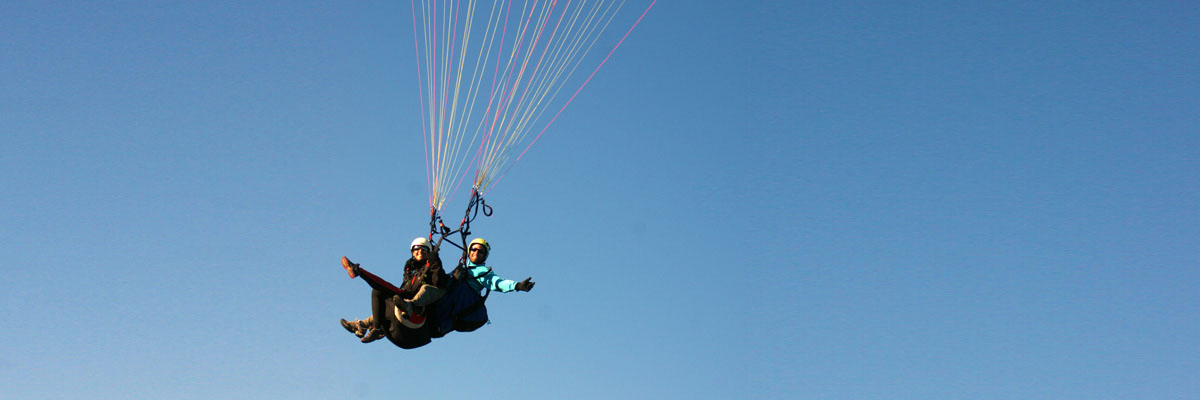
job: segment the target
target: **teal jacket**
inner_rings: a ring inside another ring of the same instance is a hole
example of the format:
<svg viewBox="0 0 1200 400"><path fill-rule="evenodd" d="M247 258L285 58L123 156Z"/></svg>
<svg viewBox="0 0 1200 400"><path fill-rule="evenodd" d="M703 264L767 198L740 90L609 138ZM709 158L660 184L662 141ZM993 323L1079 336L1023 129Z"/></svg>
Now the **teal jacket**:
<svg viewBox="0 0 1200 400"><path fill-rule="evenodd" d="M472 279L468 279L467 282L473 290L480 291L485 287L493 291L504 292L510 292L516 289L516 281L501 278L492 272L491 268L485 264L476 264L468 260L465 266Z"/></svg>

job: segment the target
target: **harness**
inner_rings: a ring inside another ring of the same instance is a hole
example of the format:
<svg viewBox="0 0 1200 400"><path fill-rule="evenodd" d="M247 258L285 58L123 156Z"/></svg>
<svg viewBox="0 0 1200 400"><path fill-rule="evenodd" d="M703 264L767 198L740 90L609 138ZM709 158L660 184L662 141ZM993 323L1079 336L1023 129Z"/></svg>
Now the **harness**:
<svg viewBox="0 0 1200 400"><path fill-rule="evenodd" d="M475 278L466 267L468 256L468 239L471 233L470 226L481 211L485 216L491 216L493 211L476 188L472 190L471 198L458 228L452 230L445 224L436 207L430 207L430 229L428 238L432 241L436 237L434 252L438 251L443 243L449 243L462 251L458 264L452 272L450 282L446 287L447 293L438 306L458 308L452 312L446 309L444 313L439 312L440 317L451 321L439 321L438 326L433 329L433 336L438 337L455 330L465 332L472 331L490 322L486 313L486 301L492 290L488 286L483 296L471 287L468 281ZM467 303L467 298L475 299L470 304L460 308L447 304L445 300L452 296L463 304ZM484 275L492 271L488 266ZM468 320L473 314L476 319ZM465 290L470 293L460 293Z"/></svg>

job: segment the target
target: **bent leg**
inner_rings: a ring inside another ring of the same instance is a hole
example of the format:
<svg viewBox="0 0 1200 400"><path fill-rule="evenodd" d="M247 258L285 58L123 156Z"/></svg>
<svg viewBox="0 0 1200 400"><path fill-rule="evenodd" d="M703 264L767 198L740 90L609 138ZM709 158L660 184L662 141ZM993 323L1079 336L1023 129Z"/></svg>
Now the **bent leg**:
<svg viewBox="0 0 1200 400"><path fill-rule="evenodd" d="M416 293L411 300L411 305L421 307L429 305L441 299L445 294L445 290L427 284L423 284L417 293Z"/></svg>

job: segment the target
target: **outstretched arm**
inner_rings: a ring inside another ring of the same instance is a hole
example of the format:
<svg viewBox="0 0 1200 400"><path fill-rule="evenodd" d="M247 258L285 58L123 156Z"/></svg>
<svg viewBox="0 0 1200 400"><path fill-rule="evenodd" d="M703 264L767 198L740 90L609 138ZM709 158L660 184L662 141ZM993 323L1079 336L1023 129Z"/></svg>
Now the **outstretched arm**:
<svg viewBox="0 0 1200 400"><path fill-rule="evenodd" d="M516 289L517 282L510 280L501 278L493 272L489 270L487 274L481 277L481 283L485 283L485 286L489 288L493 291L502 292L510 292Z"/></svg>
<svg viewBox="0 0 1200 400"><path fill-rule="evenodd" d="M504 292L519 291L524 291L528 292L534 286L535 282L531 281L531 277L527 278L523 281L517 282L513 280L503 279L497 276L493 273L489 273L486 277L488 280L489 287L494 291Z"/></svg>

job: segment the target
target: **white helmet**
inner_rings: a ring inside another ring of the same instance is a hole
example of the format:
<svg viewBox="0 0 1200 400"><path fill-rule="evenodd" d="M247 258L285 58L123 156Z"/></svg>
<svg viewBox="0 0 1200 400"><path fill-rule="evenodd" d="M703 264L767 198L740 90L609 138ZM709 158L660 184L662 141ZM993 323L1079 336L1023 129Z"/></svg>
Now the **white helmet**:
<svg viewBox="0 0 1200 400"><path fill-rule="evenodd" d="M427 251L432 252L432 246L428 239L424 237L416 237L412 242L410 246L410 251L415 248L419 246L425 248Z"/></svg>

